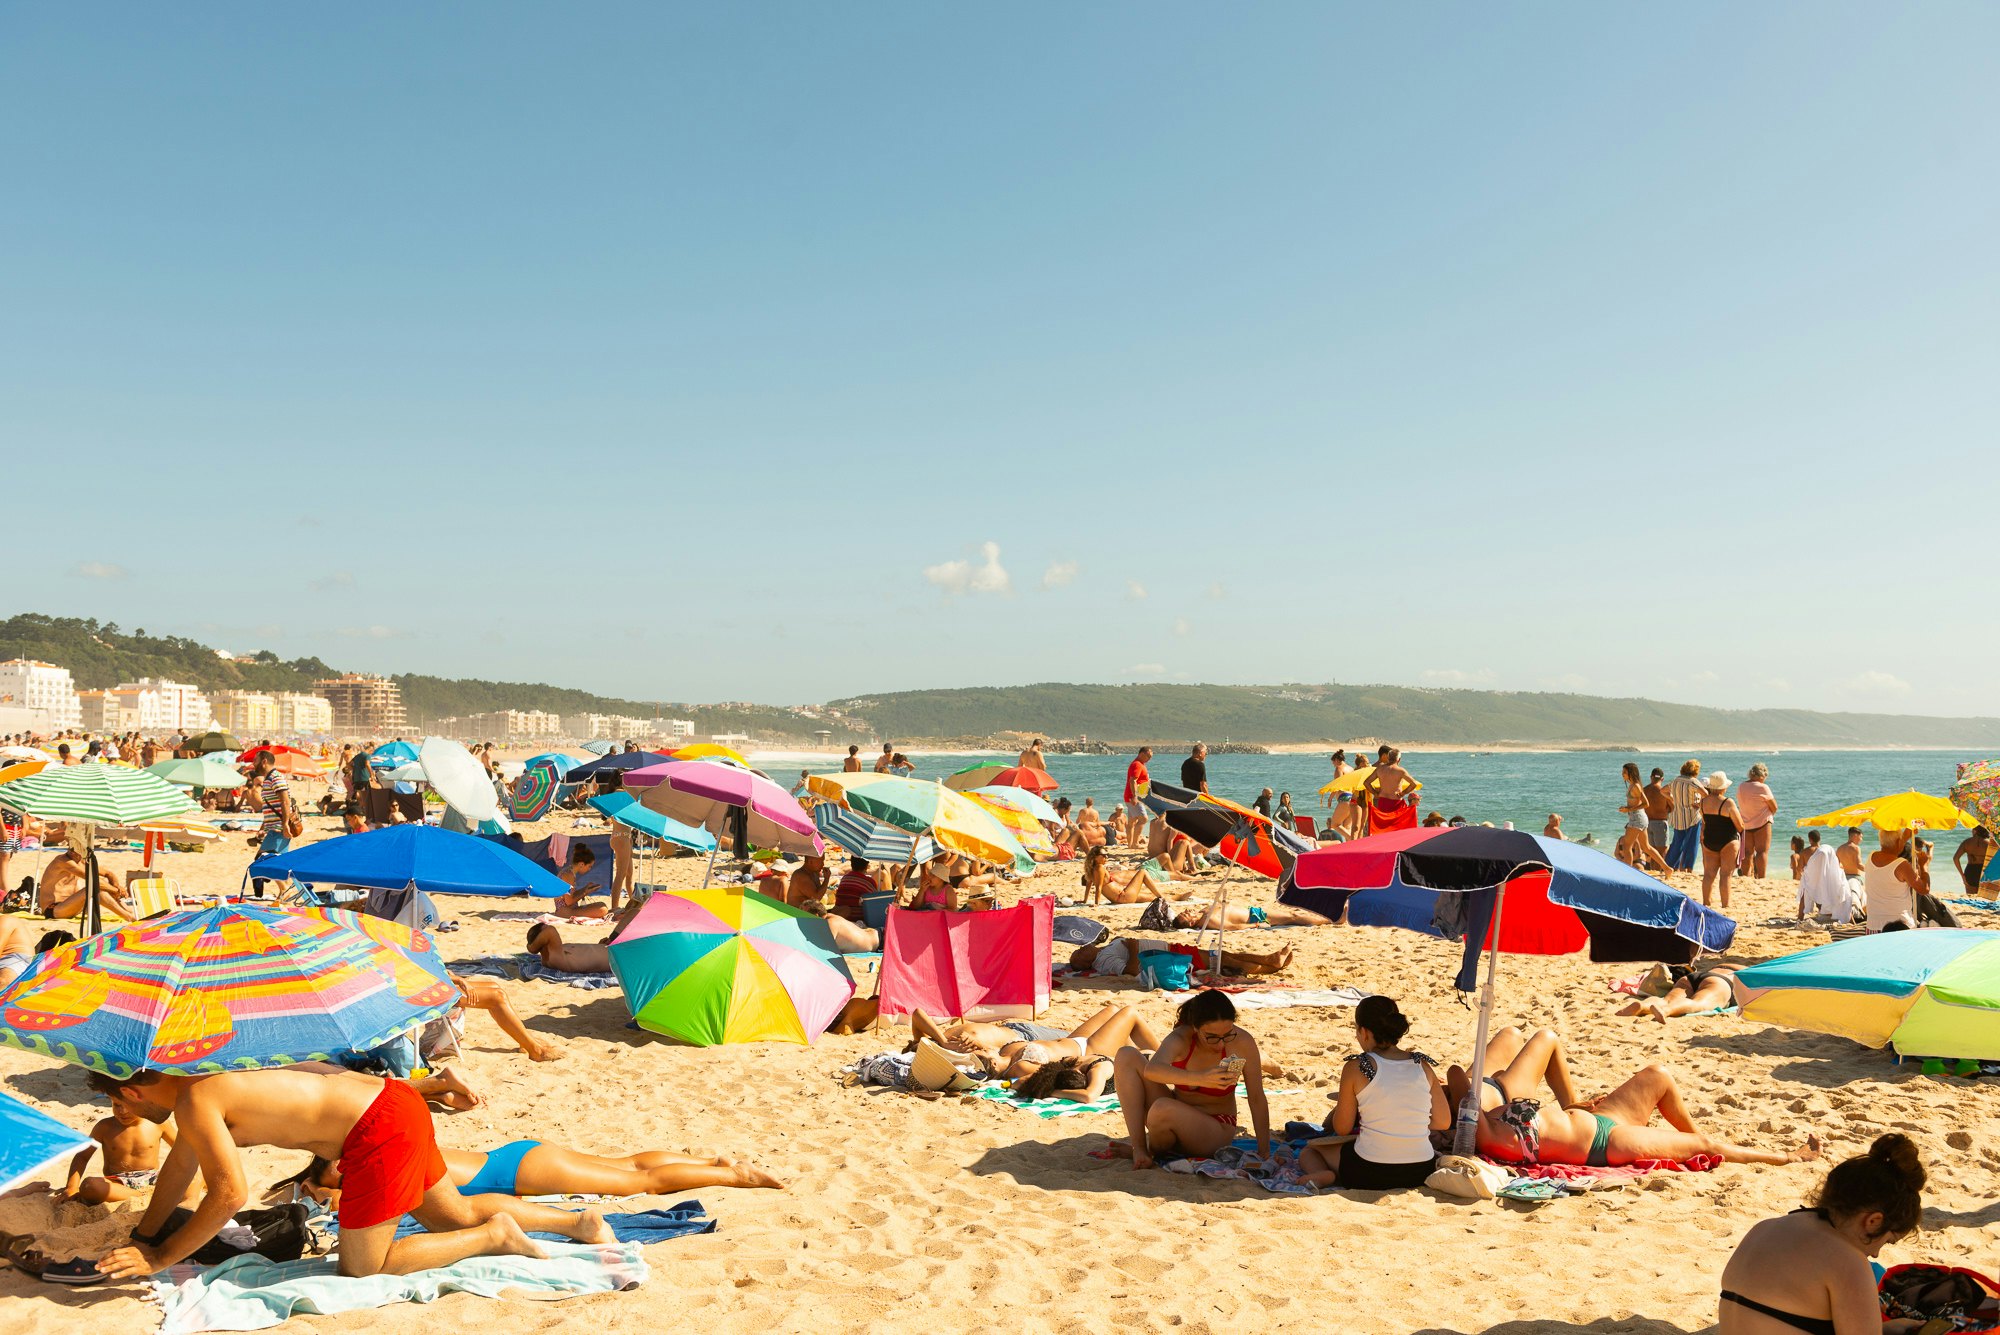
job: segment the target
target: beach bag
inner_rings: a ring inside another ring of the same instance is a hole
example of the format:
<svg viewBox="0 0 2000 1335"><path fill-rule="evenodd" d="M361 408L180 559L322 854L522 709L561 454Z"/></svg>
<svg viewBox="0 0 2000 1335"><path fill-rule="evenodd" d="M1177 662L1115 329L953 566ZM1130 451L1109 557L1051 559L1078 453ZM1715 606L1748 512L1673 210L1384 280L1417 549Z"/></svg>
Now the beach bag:
<svg viewBox="0 0 2000 1335"><path fill-rule="evenodd" d="M1192 961L1186 956L1166 951L1144 951L1139 956L1142 986L1182 992L1190 987L1192 975Z"/></svg>
<svg viewBox="0 0 2000 1335"><path fill-rule="evenodd" d="M1500 1166L1480 1159L1455 1155L1442 1155L1437 1159L1435 1170L1425 1179L1425 1186L1443 1194L1465 1199L1496 1200L1499 1191L1511 1180L1512 1175Z"/></svg>
<svg viewBox="0 0 2000 1335"><path fill-rule="evenodd" d="M278 1262L296 1261L303 1256L310 1238L307 1226L308 1207L299 1201L276 1207L238 1210L231 1222L248 1231L255 1245L242 1245L245 1236L231 1228L232 1243L219 1236L205 1243L188 1258L197 1265L210 1266L221 1264L247 1252ZM193 1211L177 1206L157 1234L141 1235L135 1229L134 1240L149 1246L155 1246L175 1233L192 1219Z"/></svg>
<svg viewBox="0 0 2000 1335"><path fill-rule="evenodd" d="M1887 1269L1877 1287L1884 1321L1903 1319L1947 1322L1950 1332L2000 1332L2000 1284L1971 1269L1928 1264L1903 1264Z"/></svg>
<svg viewBox="0 0 2000 1335"><path fill-rule="evenodd" d="M1078 947L1100 945L1110 936L1110 929L1105 925L1087 917L1071 915L1056 915L1053 920L1053 942Z"/></svg>
<svg viewBox="0 0 2000 1335"><path fill-rule="evenodd" d="M287 792L284 801L284 808L282 820L283 833L287 839L295 839L301 837L304 831L303 822L296 803Z"/></svg>
<svg viewBox="0 0 2000 1335"><path fill-rule="evenodd" d="M1138 924L1139 929L1153 931L1174 929L1173 913L1165 899L1154 899L1142 914Z"/></svg>

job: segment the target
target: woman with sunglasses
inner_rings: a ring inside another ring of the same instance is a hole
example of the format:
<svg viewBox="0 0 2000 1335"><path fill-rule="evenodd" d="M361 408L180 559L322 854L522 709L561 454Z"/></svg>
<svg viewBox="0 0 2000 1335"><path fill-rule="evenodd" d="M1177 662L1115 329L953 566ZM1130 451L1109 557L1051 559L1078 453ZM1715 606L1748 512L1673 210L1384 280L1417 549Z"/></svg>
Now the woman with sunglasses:
<svg viewBox="0 0 2000 1335"><path fill-rule="evenodd" d="M1205 989L1180 1006L1174 1028L1151 1056L1129 1047L1115 1054L1114 1083L1126 1124L1134 1170L1154 1167L1156 1154L1172 1153L1205 1158L1232 1142L1238 1131L1236 1087L1241 1082L1249 1105L1258 1155L1270 1155L1270 1120L1259 1050L1253 1038L1235 1024L1236 1010L1226 993Z"/></svg>

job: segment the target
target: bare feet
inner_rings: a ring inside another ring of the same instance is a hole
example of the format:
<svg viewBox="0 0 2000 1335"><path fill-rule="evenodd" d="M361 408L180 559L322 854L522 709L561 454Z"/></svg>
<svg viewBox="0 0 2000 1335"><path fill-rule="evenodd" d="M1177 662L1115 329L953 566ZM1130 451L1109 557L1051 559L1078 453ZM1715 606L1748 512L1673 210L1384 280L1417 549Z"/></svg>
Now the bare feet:
<svg viewBox="0 0 2000 1335"><path fill-rule="evenodd" d="M748 1188L760 1188L783 1189L784 1184L774 1176L751 1165L736 1166L737 1180L735 1185Z"/></svg>
<svg viewBox="0 0 2000 1335"><path fill-rule="evenodd" d="M481 1105L481 1099L457 1073L449 1068L434 1073L433 1079L436 1083L434 1089L428 1096L454 1111L468 1111Z"/></svg>
<svg viewBox="0 0 2000 1335"><path fill-rule="evenodd" d="M616 1242L615 1235L598 1211L587 1210L575 1216L576 1222L565 1232L577 1242L596 1244Z"/></svg>
<svg viewBox="0 0 2000 1335"><path fill-rule="evenodd" d="M486 1225L491 1235L492 1255L513 1255L542 1259L546 1259L546 1254L534 1240L528 1237L519 1224L511 1215L494 1215Z"/></svg>
<svg viewBox="0 0 2000 1335"><path fill-rule="evenodd" d="M534 1040L532 1045L524 1048L525 1055L534 1062L545 1062L561 1059L564 1054L560 1046L544 1040Z"/></svg>
<svg viewBox="0 0 2000 1335"><path fill-rule="evenodd" d="M1644 1002L1636 1000L1617 1010L1614 1014L1619 1017L1635 1018L1642 1014L1647 1008Z"/></svg>
<svg viewBox="0 0 2000 1335"><path fill-rule="evenodd" d="M1789 1155L1789 1162L1805 1162L1816 1161L1822 1157L1822 1144L1817 1134L1809 1134L1805 1146Z"/></svg>

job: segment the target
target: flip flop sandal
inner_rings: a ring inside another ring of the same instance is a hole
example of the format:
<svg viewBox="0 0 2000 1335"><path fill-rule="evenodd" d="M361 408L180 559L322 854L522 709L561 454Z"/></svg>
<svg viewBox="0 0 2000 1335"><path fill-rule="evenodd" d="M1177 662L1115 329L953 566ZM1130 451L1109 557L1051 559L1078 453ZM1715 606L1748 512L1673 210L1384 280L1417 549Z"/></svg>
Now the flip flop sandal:
<svg viewBox="0 0 2000 1335"><path fill-rule="evenodd" d="M46 1264L46 1259L33 1245L33 1240L29 1235L0 1234L0 1257L31 1276L39 1279Z"/></svg>

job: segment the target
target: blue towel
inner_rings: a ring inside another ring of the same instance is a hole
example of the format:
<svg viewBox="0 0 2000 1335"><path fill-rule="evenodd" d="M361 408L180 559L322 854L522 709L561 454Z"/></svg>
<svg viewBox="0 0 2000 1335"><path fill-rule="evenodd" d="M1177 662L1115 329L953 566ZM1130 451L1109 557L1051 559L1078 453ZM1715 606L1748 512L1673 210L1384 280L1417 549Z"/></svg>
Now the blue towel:
<svg viewBox="0 0 2000 1335"><path fill-rule="evenodd" d="M599 990L618 987L615 973L575 973L551 969L533 954L523 953L518 955L492 956L448 962L446 966L449 971L467 976L483 976L555 983L586 990Z"/></svg>
<svg viewBox="0 0 2000 1335"><path fill-rule="evenodd" d="M700 1201L688 1201L666 1208L633 1213L608 1214L604 1216L618 1242L648 1245L680 1237L714 1232L718 1222L708 1218ZM425 1231L413 1216L405 1215L395 1233L398 1238ZM565 1243L571 1241L559 1234L536 1232L528 1235L538 1240Z"/></svg>

